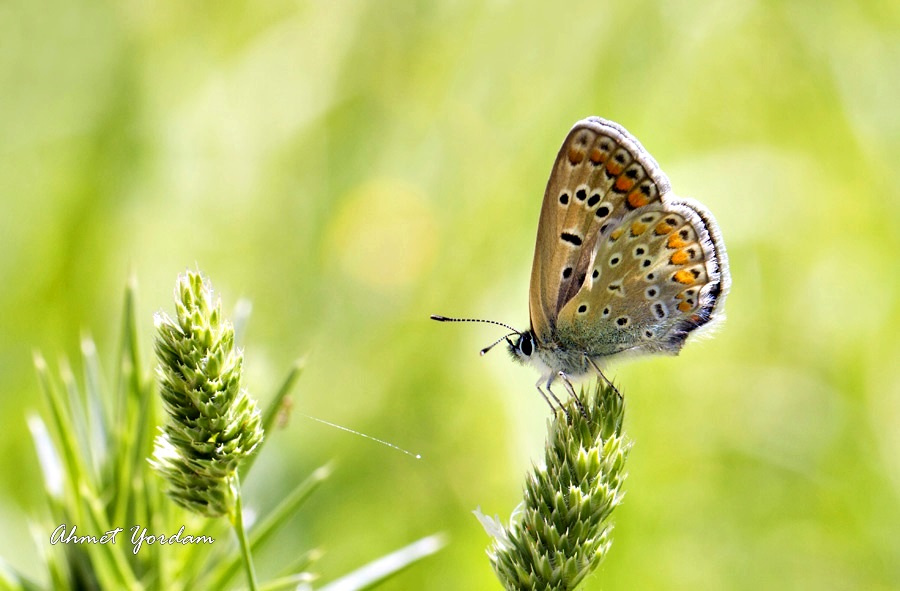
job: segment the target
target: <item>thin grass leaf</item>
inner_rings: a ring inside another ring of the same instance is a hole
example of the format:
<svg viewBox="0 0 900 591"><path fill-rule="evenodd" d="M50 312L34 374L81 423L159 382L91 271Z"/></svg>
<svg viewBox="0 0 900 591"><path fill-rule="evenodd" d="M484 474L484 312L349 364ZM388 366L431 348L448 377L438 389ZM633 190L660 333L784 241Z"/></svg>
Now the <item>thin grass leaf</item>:
<svg viewBox="0 0 900 591"><path fill-rule="evenodd" d="M286 396L291 392L303 371L306 360L301 358L295 362L291 369L267 407L262 416L261 424L263 432L270 433ZM259 444L257 452L246 459L239 469L240 478L246 478L246 477L262 449L270 438L267 437Z"/></svg>
<svg viewBox="0 0 900 591"><path fill-rule="evenodd" d="M143 478L147 473L145 458L149 454L150 444L146 442L148 430L158 424L158 414L147 386L142 367L136 316L136 278L132 275L126 286L123 301L122 326L122 338L120 343L116 372L117 393L111 414L115 419L114 426L109 435L110 440L115 442L113 449L114 456L109 463L114 474L114 489L120 493L116 498L112 513L115 522L129 523L144 517L135 511L134 478Z"/></svg>
<svg viewBox="0 0 900 591"><path fill-rule="evenodd" d="M102 475L102 467L107 464L107 456L111 441L108 408L104 401L108 399L106 388L103 386L102 371L95 344L91 338L85 336L81 342L82 364L85 386L85 424L88 430L87 443L94 463L93 470L102 480L106 475Z"/></svg>
<svg viewBox="0 0 900 591"><path fill-rule="evenodd" d="M322 554L321 550L317 549L311 549L297 556L293 561L286 563L278 574L279 577L286 577L293 573L299 573L307 570L317 561L321 558Z"/></svg>
<svg viewBox="0 0 900 591"><path fill-rule="evenodd" d="M141 516L134 519L133 523L147 523L155 531L165 531L166 526L172 522L171 517L170 504L165 502L161 491L155 479L146 477L148 472L145 467L145 477L138 483L142 490L142 494L136 494L136 498L140 499L144 504L135 508L135 514ZM179 580L172 577L172 568L167 568L167 563L172 564L175 557L169 553L159 552L151 552L146 567L146 576L148 588L163 589L175 589L174 581ZM179 552L179 556L184 554Z"/></svg>
<svg viewBox="0 0 900 591"><path fill-rule="evenodd" d="M96 481L98 477L97 462L90 445L90 432L88 428L86 419L87 415L84 408L83 397L68 359L64 357L60 359L58 372L66 394L65 400L68 414L68 423L77 446L75 454L84 459L86 474Z"/></svg>
<svg viewBox="0 0 900 591"><path fill-rule="evenodd" d="M134 483L136 478L143 478L148 473L145 461L150 449L148 430L158 424L156 407L143 378L136 318L136 281L132 276L126 287L123 304L122 335L118 358L118 385L117 406L111 415L117 417L114 429L110 436L116 443L110 463L116 480L114 488L120 493L116 498L112 512L114 523L146 522L137 504L142 492Z"/></svg>
<svg viewBox="0 0 900 591"><path fill-rule="evenodd" d="M90 556L94 572L104 588L112 589L117 588L122 588L130 590L140 590L144 588L137 578L125 553L129 552L127 544L89 544L81 545ZM84 508L82 521L86 523L88 531L95 532L98 536L115 529L108 520L102 501L86 486L82 486L80 492L81 503ZM118 535L126 535L128 531L123 531Z"/></svg>
<svg viewBox="0 0 900 591"><path fill-rule="evenodd" d="M300 358L294 362L288 374L283 381L282 384L268 405L262 419L262 424L265 431L269 432L273 427L278 414L282 407L283 400L291 391L305 368L306 358Z"/></svg>
<svg viewBox="0 0 900 591"><path fill-rule="evenodd" d="M303 481L299 484L262 520L257 523L251 532L251 547L261 547L277 530L280 526L285 524L290 516L294 513L331 474L333 470L330 465L325 465L316 469Z"/></svg>
<svg viewBox="0 0 900 591"><path fill-rule="evenodd" d="M319 468L292 490L290 494L263 519L252 528L250 535L250 548L254 551L262 547L265 542L282 526L288 522L290 516L294 514L302 503L331 475L331 468L327 465ZM241 557L236 550L230 557L226 559L210 575L212 582L207 587L217 589L224 588L238 571L241 565Z"/></svg>
<svg viewBox="0 0 900 591"><path fill-rule="evenodd" d="M129 426L133 424L137 411L131 407L124 411L125 420L117 425L115 439L119 442L110 458L110 463L116 478L114 488L116 492L115 501L112 511L113 521L117 523L127 523L129 514L133 509L133 497L131 493L133 489L133 481L135 473L135 464L129 459L134 456L135 441L133 437L125 436L132 431Z"/></svg>
<svg viewBox="0 0 900 591"><path fill-rule="evenodd" d="M446 538L441 534L434 534L417 541L383 557L373 561L343 577L321 587L318 591L360 591L371 588L404 570L413 564L437 552L446 545Z"/></svg>
<svg viewBox="0 0 900 591"><path fill-rule="evenodd" d="M295 574L279 578L265 583L260 586L260 591L280 591L284 589L296 589L302 585L307 585L315 580L316 576L310 573L301 572Z"/></svg>
<svg viewBox="0 0 900 591"><path fill-rule="evenodd" d="M76 494L80 484L84 479L86 470L81 457L78 453L78 444L69 419L71 415L62 395L54 384L45 361L40 355L35 355L35 363L42 392L52 419L48 429L52 438L56 440L67 478L65 479L72 492Z"/></svg>
<svg viewBox="0 0 900 591"><path fill-rule="evenodd" d="M117 378L121 398L119 408L124 411L128 406L126 397L134 398L142 394L141 381L141 361L139 333L137 327L136 297L137 283L136 277L132 275L126 286L123 309L122 322L122 344L119 349L121 353L120 358L119 372Z"/></svg>
<svg viewBox="0 0 900 591"><path fill-rule="evenodd" d="M26 420L32 436L44 480L45 489L53 499L62 499L64 492L65 473L59 454L42 419L36 415L29 415Z"/></svg>
<svg viewBox="0 0 900 591"><path fill-rule="evenodd" d="M141 386L141 394L132 405L134 409L133 422L133 429L134 444L129 455L122 454L120 461L129 465L129 472L133 478L139 478L144 481L149 474L147 459L151 455L156 426L159 424L158 409L150 381ZM142 512L140 507L134 507L129 521L137 520L145 523L149 515L146 510ZM146 499L146 495L140 495L141 499Z"/></svg>

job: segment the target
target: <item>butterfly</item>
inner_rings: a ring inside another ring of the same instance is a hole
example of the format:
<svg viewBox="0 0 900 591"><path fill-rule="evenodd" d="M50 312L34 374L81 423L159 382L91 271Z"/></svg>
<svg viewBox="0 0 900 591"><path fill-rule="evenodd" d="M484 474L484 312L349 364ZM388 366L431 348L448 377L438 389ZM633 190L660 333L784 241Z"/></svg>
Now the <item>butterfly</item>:
<svg viewBox="0 0 900 591"><path fill-rule="evenodd" d="M569 380L595 372L605 378L600 367L618 357L643 354L678 354L691 334L723 318L724 302L731 283L725 246L714 216L696 200L678 197L672 192L668 178L638 140L619 124L595 116L577 122L567 135L553 165L541 207L529 291L530 330L520 331L497 321L432 316L434 320L490 322L514 331L482 350L482 355L504 339L514 360L536 367L542 375L535 386L553 410L547 394L560 403L549 387L560 377L571 395L575 393Z"/></svg>

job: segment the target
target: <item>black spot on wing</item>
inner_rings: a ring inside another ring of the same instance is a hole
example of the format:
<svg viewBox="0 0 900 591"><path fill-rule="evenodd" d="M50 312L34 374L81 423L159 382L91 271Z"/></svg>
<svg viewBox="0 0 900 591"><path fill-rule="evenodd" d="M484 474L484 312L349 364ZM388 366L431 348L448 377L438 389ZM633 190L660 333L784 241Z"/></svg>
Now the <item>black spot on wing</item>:
<svg viewBox="0 0 900 591"><path fill-rule="evenodd" d="M562 232L560 236L561 240L565 242L568 242L576 246L580 246L582 243L582 238L574 234L566 232Z"/></svg>

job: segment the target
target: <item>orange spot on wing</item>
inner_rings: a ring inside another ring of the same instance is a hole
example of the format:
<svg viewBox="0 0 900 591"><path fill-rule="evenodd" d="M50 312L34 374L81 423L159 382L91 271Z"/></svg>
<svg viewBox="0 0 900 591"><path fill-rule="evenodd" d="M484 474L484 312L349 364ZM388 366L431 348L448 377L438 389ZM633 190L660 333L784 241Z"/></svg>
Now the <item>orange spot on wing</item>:
<svg viewBox="0 0 900 591"><path fill-rule="evenodd" d="M677 305L678 309L682 312L686 312L685 313L692 309L692 305L685 301L683 301Z"/></svg>
<svg viewBox="0 0 900 591"><path fill-rule="evenodd" d="M624 227L619 227L610 234L610 237L615 240L619 238L620 238L624 231Z"/></svg>
<svg viewBox="0 0 900 591"><path fill-rule="evenodd" d="M631 234L634 236L638 236L647 230L647 225L638 221L634 221L631 226Z"/></svg>
<svg viewBox="0 0 900 591"><path fill-rule="evenodd" d="M674 265L684 265L689 261L689 257L686 251L682 250L678 250L671 256L669 262Z"/></svg>
<svg viewBox="0 0 900 591"><path fill-rule="evenodd" d="M684 270L680 270L674 274L673 279L677 282L684 284L691 284L694 280L694 276L688 271Z"/></svg>
<svg viewBox="0 0 900 591"><path fill-rule="evenodd" d="M579 164L583 161L585 154L581 151L575 148L576 147L571 147L568 152L568 157L569 161L573 164Z"/></svg>
<svg viewBox="0 0 900 591"><path fill-rule="evenodd" d="M670 226L663 221L662 221L657 224L654 232L658 235L664 235L669 233L673 230Z"/></svg>
<svg viewBox="0 0 900 591"><path fill-rule="evenodd" d="M599 164L605 160L605 155L601 150L597 148L593 148L590 154L590 160L595 164Z"/></svg>
<svg viewBox="0 0 900 591"><path fill-rule="evenodd" d="M667 242L667 247L671 249L678 249L683 247L687 245L687 242L682 239L676 234L672 234L669 238Z"/></svg>
<svg viewBox="0 0 900 591"><path fill-rule="evenodd" d="M649 200L647 196L643 194L640 190L635 190L628 194L627 199L628 203L632 208L636 208L641 207L648 204Z"/></svg>
<svg viewBox="0 0 900 591"><path fill-rule="evenodd" d="M617 176L621 174L623 170L623 166L617 163L613 160L611 160L606 163L606 170L612 175Z"/></svg>
<svg viewBox="0 0 900 591"><path fill-rule="evenodd" d="M622 175L617 178L615 184L616 188L620 191L624 192L629 190L634 186L634 181L626 176Z"/></svg>

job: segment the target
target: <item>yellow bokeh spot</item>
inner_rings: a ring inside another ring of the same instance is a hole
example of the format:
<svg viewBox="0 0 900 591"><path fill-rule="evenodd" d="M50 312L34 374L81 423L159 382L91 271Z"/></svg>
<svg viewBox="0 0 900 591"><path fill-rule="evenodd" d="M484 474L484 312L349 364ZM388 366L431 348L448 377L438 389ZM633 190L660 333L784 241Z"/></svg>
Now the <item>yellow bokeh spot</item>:
<svg viewBox="0 0 900 591"><path fill-rule="evenodd" d="M336 259L341 271L359 282L374 288L388 289L408 284L418 278L433 262L437 245L437 226L432 206L414 186L388 179L368 182L353 189L346 197L331 221L327 237L326 257Z"/></svg>

